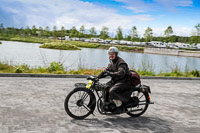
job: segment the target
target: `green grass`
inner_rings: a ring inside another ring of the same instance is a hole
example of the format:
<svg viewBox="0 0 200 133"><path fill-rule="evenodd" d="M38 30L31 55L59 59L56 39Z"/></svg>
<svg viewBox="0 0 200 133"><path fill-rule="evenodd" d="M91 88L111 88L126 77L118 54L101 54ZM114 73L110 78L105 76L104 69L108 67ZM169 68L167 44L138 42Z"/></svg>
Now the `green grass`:
<svg viewBox="0 0 200 133"><path fill-rule="evenodd" d="M3 43L1 42L0 42L1 45Z"/></svg>
<svg viewBox="0 0 200 133"><path fill-rule="evenodd" d="M115 46L121 51L143 51L145 49L142 47L137 47L123 46Z"/></svg>
<svg viewBox="0 0 200 133"><path fill-rule="evenodd" d="M9 40L14 41L18 41L30 43L42 43L51 42L51 40L46 38L30 37L23 37L17 36L19 37L14 37Z"/></svg>
<svg viewBox="0 0 200 133"><path fill-rule="evenodd" d="M97 48L101 45L97 43L92 43L77 41L66 41L69 43L78 47L89 48Z"/></svg>
<svg viewBox="0 0 200 133"><path fill-rule="evenodd" d="M25 64L19 65L8 65L10 64L0 62L0 73L28 73L47 74L71 74L90 75L97 75L103 71L99 69L87 69L81 68L77 70L65 70L63 64L59 62L52 62L49 67L44 67L38 66L40 67L33 68ZM171 72L167 72L165 73L161 72L157 74L151 70L147 70L143 69L139 68L141 69L136 70L140 75L141 76L152 76L171 77L200 77L200 71L196 70L187 71L183 72L181 71L177 68L172 69L172 71Z"/></svg>
<svg viewBox="0 0 200 133"><path fill-rule="evenodd" d="M7 36L3 35L5 36L0 36L0 40L13 41L25 42L30 43L42 43L51 42L51 39L45 38L36 37L32 36L26 36L28 37L24 36Z"/></svg>
<svg viewBox="0 0 200 133"><path fill-rule="evenodd" d="M53 42L45 43L39 47L42 48L46 48L53 49L68 50L80 50L80 48L78 48L78 47L67 42L55 41L57 42Z"/></svg>

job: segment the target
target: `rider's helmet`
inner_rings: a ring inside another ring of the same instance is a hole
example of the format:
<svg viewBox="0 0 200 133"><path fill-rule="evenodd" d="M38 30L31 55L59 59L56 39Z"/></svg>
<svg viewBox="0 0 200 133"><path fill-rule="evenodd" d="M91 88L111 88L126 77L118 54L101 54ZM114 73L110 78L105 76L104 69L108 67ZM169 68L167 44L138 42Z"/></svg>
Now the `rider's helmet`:
<svg viewBox="0 0 200 133"><path fill-rule="evenodd" d="M119 52L117 47L110 47L108 50L108 54L111 53L116 53L116 55L118 55L118 51Z"/></svg>

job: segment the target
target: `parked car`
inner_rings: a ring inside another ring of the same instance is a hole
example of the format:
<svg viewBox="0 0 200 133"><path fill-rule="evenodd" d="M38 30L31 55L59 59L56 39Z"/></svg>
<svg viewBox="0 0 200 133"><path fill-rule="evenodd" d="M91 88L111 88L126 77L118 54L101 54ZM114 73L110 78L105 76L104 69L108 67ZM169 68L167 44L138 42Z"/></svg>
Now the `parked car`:
<svg viewBox="0 0 200 133"><path fill-rule="evenodd" d="M188 44L177 42L176 45L177 46L180 48L189 48L190 46L190 44Z"/></svg>
<svg viewBox="0 0 200 133"><path fill-rule="evenodd" d="M170 48L174 48L176 46L175 43L173 43L169 42L168 44L167 42L167 46Z"/></svg>
<svg viewBox="0 0 200 133"><path fill-rule="evenodd" d="M77 39L75 38L71 38L72 41L75 41Z"/></svg>
<svg viewBox="0 0 200 133"><path fill-rule="evenodd" d="M50 39L54 39L54 37L47 37Z"/></svg>
<svg viewBox="0 0 200 133"><path fill-rule="evenodd" d="M75 38L75 41L79 41L81 39L79 38Z"/></svg>
<svg viewBox="0 0 200 133"><path fill-rule="evenodd" d="M119 44L127 44L127 41L123 40L120 40Z"/></svg>
<svg viewBox="0 0 200 133"><path fill-rule="evenodd" d="M90 42L90 39L85 39L84 42Z"/></svg>
<svg viewBox="0 0 200 133"><path fill-rule="evenodd" d="M162 42L158 41L151 41L149 44L155 47L164 48L167 46Z"/></svg>
<svg viewBox="0 0 200 133"><path fill-rule="evenodd" d="M119 40L113 40L109 43L114 44L119 44Z"/></svg>
<svg viewBox="0 0 200 133"><path fill-rule="evenodd" d="M196 45L197 49L200 49L200 44L198 44Z"/></svg>
<svg viewBox="0 0 200 133"><path fill-rule="evenodd" d="M142 45L141 42L132 42L134 46L135 45Z"/></svg>
<svg viewBox="0 0 200 133"><path fill-rule="evenodd" d="M127 45L133 45L133 42L131 41L127 41Z"/></svg>
<svg viewBox="0 0 200 133"><path fill-rule="evenodd" d="M86 39L84 38L80 38L80 41L84 41Z"/></svg>
<svg viewBox="0 0 200 133"><path fill-rule="evenodd" d="M100 40L99 38L98 43L105 43L105 40L101 39Z"/></svg>
<svg viewBox="0 0 200 133"><path fill-rule="evenodd" d="M99 39L101 38L92 38L91 37L90 42L94 42L95 43L99 42Z"/></svg>
<svg viewBox="0 0 200 133"><path fill-rule="evenodd" d="M145 42L140 42L140 45L144 45L143 46L148 44Z"/></svg>
<svg viewBox="0 0 200 133"><path fill-rule="evenodd" d="M105 44L110 44L111 40L105 40Z"/></svg>

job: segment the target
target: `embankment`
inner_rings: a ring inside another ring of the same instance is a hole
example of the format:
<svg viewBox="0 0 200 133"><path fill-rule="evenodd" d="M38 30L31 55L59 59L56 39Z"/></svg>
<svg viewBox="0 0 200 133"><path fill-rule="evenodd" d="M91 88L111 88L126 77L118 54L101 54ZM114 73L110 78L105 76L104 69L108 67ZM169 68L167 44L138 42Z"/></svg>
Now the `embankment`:
<svg viewBox="0 0 200 133"><path fill-rule="evenodd" d="M179 56L194 57L200 58L200 51L195 51L183 50L171 49L157 48L145 48L144 51L144 53L158 54L167 55Z"/></svg>

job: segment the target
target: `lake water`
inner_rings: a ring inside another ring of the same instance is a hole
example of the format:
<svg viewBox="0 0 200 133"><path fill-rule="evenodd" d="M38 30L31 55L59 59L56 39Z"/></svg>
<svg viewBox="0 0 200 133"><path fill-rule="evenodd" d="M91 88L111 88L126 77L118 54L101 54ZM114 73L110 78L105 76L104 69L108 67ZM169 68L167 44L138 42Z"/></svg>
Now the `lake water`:
<svg viewBox="0 0 200 133"><path fill-rule="evenodd" d="M60 50L50 49L38 48L42 44L32 43L17 42L7 41L1 41L0 48L0 61L7 62L10 64L27 64L32 67L43 66L47 66L51 63L49 62L58 61L62 62L67 69L76 69L80 66L87 68L98 69L102 69L102 67L106 67L109 62L108 57L107 50L99 49L82 48L82 50L74 50L76 51L68 50ZM130 52L119 52L119 56L123 58L128 64L137 69L143 67L141 66L146 66L151 65L147 68L153 68L156 73L160 72L161 70L164 72L169 71L177 65L180 69L184 71L187 64L188 70L195 69L200 70L200 58L187 57L171 56L151 54L136 53Z"/></svg>

